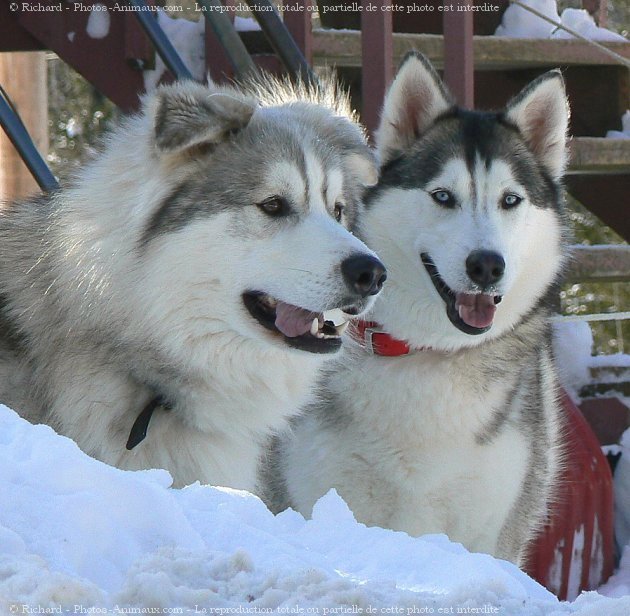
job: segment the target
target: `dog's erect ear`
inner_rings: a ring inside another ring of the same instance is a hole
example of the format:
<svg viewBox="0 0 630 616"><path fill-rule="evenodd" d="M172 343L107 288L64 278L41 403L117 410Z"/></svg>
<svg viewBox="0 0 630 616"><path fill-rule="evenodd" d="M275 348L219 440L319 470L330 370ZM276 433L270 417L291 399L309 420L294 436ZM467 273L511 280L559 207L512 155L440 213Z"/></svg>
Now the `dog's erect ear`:
<svg viewBox="0 0 630 616"><path fill-rule="evenodd" d="M365 155L357 153L352 153L346 157L346 164L348 168L360 184L366 187L370 187L376 185L378 181L378 170L375 158L367 152Z"/></svg>
<svg viewBox="0 0 630 616"><path fill-rule="evenodd" d="M381 117L381 122L376 135L376 142L381 164L388 162L395 153L403 150L424 133L436 118L450 109L454 105L451 97L430 62L422 55L416 52L410 52L404 60L386 96Z"/></svg>
<svg viewBox="0 0 630 616"><path fill-rule="evenodd" d="M553 70L542 75L527 86L508 104L505 114L506 119L518 128L532 152L551 174L553 178L558 178L564 173L567 157L567 132L570 113L562 73L558 70Z"/></svg>
<svg viewBox="0 0 630 616"><path fill-rule="evenodd" d="M154 106L154 137L157 148L163 152L182 152L198 145L216 144L227 138L228 135L246 126L250 120L257 106L256 101L232 91L227 91L190 82L160 87L155 95Z"/></svg>

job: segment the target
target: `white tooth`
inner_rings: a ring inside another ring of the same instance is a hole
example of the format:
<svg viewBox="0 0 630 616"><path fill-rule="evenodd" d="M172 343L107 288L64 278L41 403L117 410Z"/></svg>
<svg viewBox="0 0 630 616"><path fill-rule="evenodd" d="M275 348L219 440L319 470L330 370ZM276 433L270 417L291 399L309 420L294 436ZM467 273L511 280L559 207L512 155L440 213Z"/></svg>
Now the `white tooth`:
<svg viewBox="0 0 630 616"><path fill-rule="evenodd" d="M315 335L318 339L322 339L326 337L325 336L323 333L319 332L318 331Z"/></svg>
<svg viewBox="0 0 630 616"><path fill-rule="evenodd" d="M340 325L346 322L352 318L352 316L347 314L338 308L328 310L323 313L323 317L325 321L329 321L336 325Z"/></svg>
<svg viewBox="0 0 630 616"><path fill-rule="evenodd" d="M267 294L263 296L263 301L269 306L273 308L277 305L277 300L273 297Z"/></svg>
<svg viewBox="0 0 630 616"><path fill-rule="evenodd" d="M345 332L349 324L350 323L346 322L336 327L337 335L340 336Z"/></svg>
<svg viewBox="0 0 630 616"><path fill-rule="evenodd" d="M458 307L458 312L460 319L462 319L463 307L464 306L460 305Z"/></svg>
<svg viewBox="0 0 630 616"><path fill-rule="evenodd" d="M319 323L318 318L314 318L311 325L310 329L310 333L314 336L316 335L319 329Z"/></svg>

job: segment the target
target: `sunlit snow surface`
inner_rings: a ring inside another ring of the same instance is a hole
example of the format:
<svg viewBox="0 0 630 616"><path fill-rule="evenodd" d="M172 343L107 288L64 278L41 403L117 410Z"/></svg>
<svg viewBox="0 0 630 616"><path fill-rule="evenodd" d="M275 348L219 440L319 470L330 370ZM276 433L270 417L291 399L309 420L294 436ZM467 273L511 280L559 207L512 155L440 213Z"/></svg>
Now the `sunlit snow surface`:
<svg viewBox="0 0 630 616"><path fill-rule="evenodd" d="M84 455L73 442L45 426L32 426L5 407L0 407L0 610L16 614L15 606L47 606L75 613L75 607L103 606L113 611L122 606L177 607L189 614L202 608L237 607L253 612L270 610L287 613L293 607L324 614L324 608L343 607L358 613L381 613L394 605L406 614L420 608L438 614L441 607L499 609L484 613L525 614L602 614L630 613L630 597L610 600L592 592L572 604L562 604L513 565L481 554L472 554L440 535L417 538L356 523L343 501L334 492L321 499L310 522L290 510L275 518L255 496L239 491L195 485L181 490L170 489L170 477L165 471L129 472L110 467Z"/></svg>

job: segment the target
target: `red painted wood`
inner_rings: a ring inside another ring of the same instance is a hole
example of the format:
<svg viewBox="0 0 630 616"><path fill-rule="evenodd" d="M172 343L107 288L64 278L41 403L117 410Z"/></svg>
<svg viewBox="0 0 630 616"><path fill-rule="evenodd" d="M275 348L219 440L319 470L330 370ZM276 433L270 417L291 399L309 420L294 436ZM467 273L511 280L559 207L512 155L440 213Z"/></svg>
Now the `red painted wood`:
<svg viewBox="0 0 630 616"><path fill-rule="evenodd" d="M550 522L533 545L526 571L562 599L572 599L582 590L590 590L598 587L611 576L614 566L613 508L613 483L609 465L594 434L578 409L565 393L562 399L566 425L565 468L558 486ZM573 588L570 584L570 580L579 581Z"/></svg>
<svg viewBox="0 0 630 616"><path fill-rule="evenodd" d="M69 10L61 13L47 12L19 11L18 24L45 49L50 49L89 81L103 94L126 111L137 109L139 102L139 95L144 89L143 75L139 69L139 65L150 63L153 56L133 59L129 58L129 53L142 53L148 49L144 35L134 24L131 30L127 30L128 21L125 15L110 10L110 27L107 35L100 39L91 38L86 31L89 12ZM100 0L109 7L113 7L114 0ZM54 0L38 0L42 4L55 4Z"/></svg>
<svg viewBox="0 0 630 616"><path fill-rule="evenodd" d="M597 397L583 400L580 404L580 409L599 441L603 445L608 445L615 444L619 442L623 433L630 425L630 409L619 399L615 397Z"/></svg>
<svg viewBox="0 0 630 616"><path fill-rule="evenodd" d="M626 240L630 242L630 221L627 208L628 188L630 184L630 174L620 174L582 175L568 174L566 178L566 184L569 192L603 222L609 226Z"/></svg>
<svg viewBox="0 0 630 616"><path fill-rule="evenodd" d="M378 126L381 110L385 94L393 76L392 13L387 9L392 7L392 0L362 0L361 26L362 30L362 120L372 135Z"/></svg>
<svg viewBox="0 0 630 616"><path fill-rule="evenodd" d="M590 13L600 27L606 27L607 21L607 0L582 0L582 7Z"/></svg>
<svg viewBox="0 0 630 616"><path fill-rule="evenodd" d="M305 57L307 62L312 66L312 18L313 8L316 3L311 0L284 0L283 5L285 9L283 12L284 22L293 38Z"/></svg>
<svg viewBox="0 0 630 616"><path fill-rule="evenodd" d="M213 81L220 83L234 78L234 71L228 57L219 41L208 22L203 17L205 24L205 52L206 68L210 75ZM232 7L236 5L236 0L222 0L222 5ZM235 16L235 11L230 10L225 13L233 23Z"/></svg>
<svg viewBox="0 0 630 616"><path fill-rule="evenodd" d="M462 7L472 7L473 0L459 0L455 2L449 2L445 0L443 22L445 52L444 57L444 78L446 83L459 105L469 108L474 107L474 63L473 40L473 11L450 10Z"/></svg>
<svg viewBox="0 0 630 616"><path fill-rule="evenodd" d="M257 54L252 57L257 67L269 73L279 76L286 74L283 65L276 55L270 54Z"/></svg>
<svg viewBox="0 0 630 616"><path fill-rule="evenodd" d="M0 5L0 52L23 51L32 51L46 49L43 45L26 30L19 23L20 12L10 10L10 2L2 2Z"/></svg>
<svg viewBox="0 0 630 616"><path fill-rule="evenodd" d="M150 41L142 29L136 18L133 14L124 14L124 20L125 56L132 67L144 70L155 68L155 51ZM155 5L153 0L148 0L147 4Z"/></svg>

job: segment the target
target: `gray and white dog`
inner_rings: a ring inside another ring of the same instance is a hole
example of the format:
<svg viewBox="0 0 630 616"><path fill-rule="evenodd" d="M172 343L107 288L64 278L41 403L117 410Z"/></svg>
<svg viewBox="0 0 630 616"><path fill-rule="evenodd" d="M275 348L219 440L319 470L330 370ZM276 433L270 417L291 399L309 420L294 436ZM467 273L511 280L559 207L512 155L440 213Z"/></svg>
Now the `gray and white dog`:
<svg viewBox="0 0 630 616"><path fill-rule="evenodd" d="M51 195L9 205L0 214L0 287L3 340L0 352L0 399L33 421L44 422L75 440L86 453L125 469L167 468L178 486L197 481L255 491L260 446L310 397L318 367L341 347L340 335L349 319L370 307L386 275L376 255L349 232L361 210L364 187L376 183L376 167L360 126L351 119L347 99L330 84L316 88L296 87L266 78L241 88L183 83L162 87L144 100L142 111L112 132L101 154L81 171L72 185Z"/></svg>
<svg viewBox="0 0 630 616"><path fill-rule="evenodd" d="M382 257L389 271L388 282L370 314L368 324L355 330L356 341L326 373L320 385L320 398L295 424L293 433L276 443L264 472L269 505L276 511L291 506L308 516L318 498L335 487L361 522L416 534L445 533L468 548L522 563L531 539L544 522L561 461L561 425L556 377L550 343L549 296L564 264L565 225L561 179L565 165L568 107L561 73L553 70L531 83L499 113L485 113L458 109L427 59L415 53L406 58L386 98L377 143L382 167L380 181L366 196L366 213L359 226L359 236Z"/></svg>

